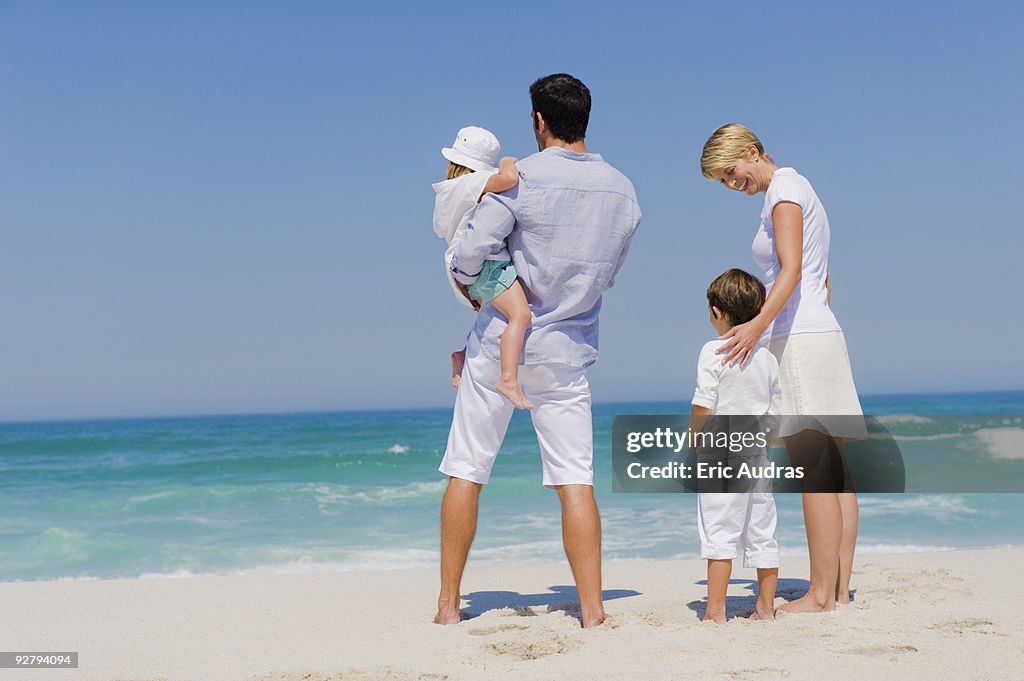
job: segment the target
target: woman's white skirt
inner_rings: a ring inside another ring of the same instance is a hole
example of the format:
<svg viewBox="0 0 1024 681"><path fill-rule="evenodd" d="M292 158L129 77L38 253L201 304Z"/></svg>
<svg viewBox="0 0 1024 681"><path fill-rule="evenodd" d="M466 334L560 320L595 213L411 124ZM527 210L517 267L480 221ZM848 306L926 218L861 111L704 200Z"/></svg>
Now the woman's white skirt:
<svg viewBox="0 0 1024 681"><path fill-rule="evenodd" d="M842 331L800 333L772 338L767 346L779 363L782 398L781 410L782 416L779 437L785 437L806 430L816 430L841 439L861 439L867 436L862 410L854 382L845 339Z"/></svg>

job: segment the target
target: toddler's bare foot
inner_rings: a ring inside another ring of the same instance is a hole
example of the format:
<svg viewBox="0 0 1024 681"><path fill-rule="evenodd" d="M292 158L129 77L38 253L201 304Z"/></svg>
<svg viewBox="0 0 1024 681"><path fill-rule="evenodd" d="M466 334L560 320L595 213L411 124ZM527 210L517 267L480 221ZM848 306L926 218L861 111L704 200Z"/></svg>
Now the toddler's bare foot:
<svg viewBox="0 0 1024 681"><path fill-rule="evenodd" d="M457 391L459 386L462 372L465 363L466 351L462 350L451 353L452 379L452 385Z"/></svg>
<svg viewBox="0 0 1024 681"><path fill-rule="evenodd" d="M533 405L527 400L520 386L516 381L502 378L497 381L496 385L496 389L512 403L516 407L522 409L532 409Z"/></svg>

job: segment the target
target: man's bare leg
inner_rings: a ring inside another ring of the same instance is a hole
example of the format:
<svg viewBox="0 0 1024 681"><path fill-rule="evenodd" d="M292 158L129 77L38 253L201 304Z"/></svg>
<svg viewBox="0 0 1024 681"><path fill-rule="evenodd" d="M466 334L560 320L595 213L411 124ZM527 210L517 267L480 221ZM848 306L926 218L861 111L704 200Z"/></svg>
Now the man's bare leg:
<svg viewBox="0 0 1024 681"><path fill-rule="evenodd" d="M580 600L583 628L596 627L605 621L605 615L602 599L601 566L601 528L599 511L593 496L593 488L588 485L564 485L556 487L562 510L562 530L564 547L573 574Z"/></svg>
<svg viewBox="0 0 1024 681"><path fill-rule="evenodd" d="M842 531L839 555L839 569L836 590L836 602L842 604L850 604L850 584L858 531L859 527L859 508L856 493L848 492L838 494L839 503L842 517Z"/></svg>
<svg viewBox="0 0 1024 681"><path fill-rule="evenodd" d="M483 485L450 476L441 507L441 584L437 614L434 619L435 624L454 624L460 622L460 593L461 581L468 555L476 531L479 495Z"/></svg>

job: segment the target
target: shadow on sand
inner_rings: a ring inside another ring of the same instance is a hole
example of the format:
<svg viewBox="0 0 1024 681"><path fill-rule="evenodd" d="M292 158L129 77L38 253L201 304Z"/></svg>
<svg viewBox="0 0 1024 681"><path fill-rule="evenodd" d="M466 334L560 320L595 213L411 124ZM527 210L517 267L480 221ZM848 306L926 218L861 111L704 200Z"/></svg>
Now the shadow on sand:
<svg viewBox="0 0 1024 681"><path fill-rule="evenodd" d="M727 596L726 603L727 619L748 617L755 611L758 593L756 580L742 579L730 579L730 585L742 585L751 592L750 595L736 596ZM805 594L809 586L809 581L801 579L781 578L777 583L776 596L791 601L801 597ZM688 602L687 607L695 613L698 619L703 619L707 606L706 598L701 600ZM707 580L701 580L695 583L706 587Z"/></svg>
<svg viewBox="0 0 1024 681"><path fill-rule="evenodd" d="M532 608L545 606L547 612L563 611L580 620L580 609L578 593L575 586L550 586L547 593L525 594L508 591L479 591L462 595L468 606L461 611L462 620L472 619L490 610L509 608L515 611L518 616L537 616ZM639 591L632 590L604 590L601 595L604 601L641 595Z"/></svg>

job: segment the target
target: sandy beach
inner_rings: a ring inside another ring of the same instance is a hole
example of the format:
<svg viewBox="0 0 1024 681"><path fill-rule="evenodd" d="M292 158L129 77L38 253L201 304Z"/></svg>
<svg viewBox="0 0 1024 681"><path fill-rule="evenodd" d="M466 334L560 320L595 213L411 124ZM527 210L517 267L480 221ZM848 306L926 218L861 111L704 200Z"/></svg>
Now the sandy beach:
<svg viewBox="0 0 1024 681"><path fill-rule="evenodd" d="M785 616L770 624L733 617L727 625L702 624L704 563L698 560L610 562L605 567L606 626L585 632L572 615L574 592L567 564L470 565L463 586L465 622L448 628L431 624L437 579L435 570L262 575L124 580L0 583L3 651L78 651L79 670L0 670L3 680L322 681L329 679L439 680L552 678L653 679L695 678L705 675L729 679L955 679L1012 678L1024 665L1024 615L1020 610L1024 549L1006 549L862 556L854 572L855 604L826 615ZM745 615L753 608L753 571L736 567L729 593L730 615ZM786 558L777 605L806 587L806 557Z"/></svg>

